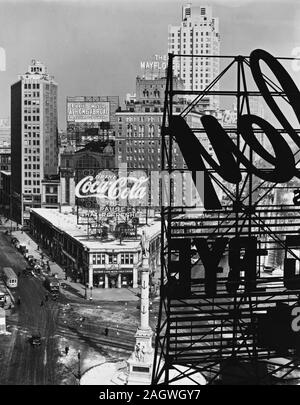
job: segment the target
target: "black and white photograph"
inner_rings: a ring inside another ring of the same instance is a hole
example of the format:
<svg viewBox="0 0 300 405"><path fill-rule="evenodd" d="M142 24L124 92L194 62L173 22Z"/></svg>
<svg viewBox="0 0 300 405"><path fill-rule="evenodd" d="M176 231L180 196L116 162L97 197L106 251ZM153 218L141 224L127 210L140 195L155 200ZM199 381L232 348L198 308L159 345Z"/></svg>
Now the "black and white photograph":
<svg viewBox="0 0 300 405"><path fill-rule="evenodd" d="M47 386L64 386L75 400L116 400L121 403L134 403L138 400L204 400L204 393L221 391L223 386L300 386L300 0L105 0L0 0L0 385L13 395L14 386Z"/></svg>

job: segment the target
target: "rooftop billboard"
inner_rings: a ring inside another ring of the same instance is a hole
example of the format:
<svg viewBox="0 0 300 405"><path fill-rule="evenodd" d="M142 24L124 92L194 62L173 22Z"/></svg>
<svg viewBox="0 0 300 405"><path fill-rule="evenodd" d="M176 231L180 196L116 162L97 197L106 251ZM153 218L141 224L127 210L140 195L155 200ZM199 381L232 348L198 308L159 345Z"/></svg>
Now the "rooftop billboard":
<svg viewBox="0 0 300 405"><path fill-rule="evenodd" d="M109 102L67 102L67 121L80 122L109 122Z"/></svg>

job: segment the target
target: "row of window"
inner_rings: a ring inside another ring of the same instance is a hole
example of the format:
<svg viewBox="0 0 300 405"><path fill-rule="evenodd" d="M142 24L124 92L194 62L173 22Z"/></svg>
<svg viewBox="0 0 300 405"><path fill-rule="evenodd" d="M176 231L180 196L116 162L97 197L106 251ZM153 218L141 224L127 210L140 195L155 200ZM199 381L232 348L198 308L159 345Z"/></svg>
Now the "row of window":
<svg viewBox="0 0 300 405"><path fill-rule="evenodd" d="M40 145L40 141L38 140L31 140L33 141L29 140L24 140L24 145L29 146L33 145L34 146L38 146Z"/></svg>
<svg viewBox="0 0 300 405"><path fill-rule="evenodd" d="M24 121L40 121L40 117L38 116L31 116L33 117L29 116L24 116Z"/></svg>
<svg viewBox="0 0 300 405"><path fill-rule="evenodd" d="M140 148L136 149L136 148L127 147L126 151L132 153L160 153L160 149L148 148ZM121 153L121 148L119 150Z"/></svg>
<svg viewBox="0 0 300 405"><path fill-rule="evenodd" d="M24 89L40 89L40 85L37 83L33 83L32 85L29 83L24 83Z"/></svg>
<svg viewBox="0 0 300 405"><path fill-rule="evenodd" d="M117 264L117 255L115 254L95 254L93 255L92 256L92 261L93 265L99 264L101 265L106 264L106 256L108 256L108 264ZM121 254L120 257L120 264L133 264L134 262L134 254Z"/></svg>
<svg viewBox="0 0 300 405"><path fill-rule="evenodd" d="M36 172L24 172L24 177L40 177L38 176L34 176L32 175ZM37 165L33 164L32 167L33 165L33 170L39 170L40 166L41 165Z"/></svg>
<svg viewBox="0 0 300 405"><path fill-rule="evenodd" d="M134 140L135 141L131 140L128 140L127 143L129 145L146 145L144 144L153 145L160 145L160 140L155 141L153 140L149 141L139 140L140 141ZM121 144L121 142L118 143Z"/></svg>
<svg viewBox="0 0 300 405"><path fill-rule="evenodd" d="M33 105L40 105L40 101L38 100L24 100L24 105L28 106Z"/></svg>
<svg viewBox="0 0 300 405"><path fill-rule="evenodd" d="M58 202L57 196L46 196L46 203L49 204L57 204Z"/></svg>
<svg viewBox="0 0 300 405"><path fill-rule="evenodd" d="M33 168L31 164L30 164L25 164L24 167L25 170L29 169L28 170L34 169ZM35 173L37 172L32 172L33 177L36 177ZM36 158L38 158L37 161L39 161L39 157ZM38 171L37 173L39 173Z"/></svg>
<svg viewBox="0 0 300 405"><path fill-rule="evenodd" d="M29 114L33 113L34 114L38 114L40 113L40 109L37 107L31 107L29 108L25 108L24 110L24 114Z"/></svg>
<svg viewBox="0 0 300 405"><path fill-rule="evenodd" d="M35 130L40 130L40 126L38 125L24 124L24 129Z"/></svg>
<svg viewBox="0 0 300 405"><path fill-rule="evenodd" d="M33 92L31 93L24 93L24 98L37 97L37 98L40 97L40 92Z"/></svg>
<svg viewBox="0 0 300 405"><path fill-rule="evenodd" d="M211 50L204 50L206 51L202 50L204 51L195 50L194 53L197 54L202 54L200 53L205 54L203 53L207 54L210 54L211 52ZM184 53L182 54L186 54L188 53L186 49L185 50L185 46L182 52ZM175 48L172 44L171 49L172 51L176 49ZM193 50L191 46L190 52L193 52Z"/></svg>
<svg viewBox="0 0 300 405"><path fill-rule="evenodd" d="M29 189L24 189L24 193L27 194L32 194L30 193L36 194L40 194L40 188L31 188Z"/></svg>
<svg viewBox="0 0 300 405"><path fill-rule="evenodd" d="M32 149L28 148L24 148L24 153L29 153L27 154L36 153L40 153L40 148Z"/></svg>
<svg viewBox="0 0 300 405"><path fill-rule="evenodd" d="M143 160L151 161L149 160L153 161L157 160L160 161L160 157L159 155L154 157L150 155L151 156L127 156L127 160L130 161L145 161Z"/></svg>
<svg viewBox="0 0 300 405"><path fill-rule="evenodd" d="M143 167L144 161L142 164L138 164L129 162L128 165L129 168L140 169L144 169L144 165ZM147 169L153 169L157 170L157 168L160 168L160 164L159 163L157 164L152 164L148 162L147 165ZM120 160L122 159L121 157Z"/></svg>
<svg viewBox="0 0 300 405"><path fill-rule="evenodd" d="M24 180L25 187L27 185L35 185L39 186L40 185L40 181L38 180L32 180L34 181L28 180Z"/></svg>
<svg viewBox="0 0 300 405"><path fill-rule="evenodd" d="M195 31L194 33L197 37L199 34L199 32L201 36L207 36L211 33L208 31L202 31L198 32L200 31ZM178 37L180 37L181 33L179 30L177 33ZM183 37L186 37L187 35L187 33L185 32L183 32ZM175 33L171 33L171 37L173 38L175 37ZM190 30L190 36L194 35L193 34L193 30Z"/></svg>
<svg viewBox="0 0 300 405"><path fill-rule="evenodd" d="M133 116L135 117L129 116L131 117L126 117L126 122L138 122L136 121L143 122L162 122L162 117L151 117L137 116ZM118 117L118 121L121 122L122 122L122 117Z"/></svg>

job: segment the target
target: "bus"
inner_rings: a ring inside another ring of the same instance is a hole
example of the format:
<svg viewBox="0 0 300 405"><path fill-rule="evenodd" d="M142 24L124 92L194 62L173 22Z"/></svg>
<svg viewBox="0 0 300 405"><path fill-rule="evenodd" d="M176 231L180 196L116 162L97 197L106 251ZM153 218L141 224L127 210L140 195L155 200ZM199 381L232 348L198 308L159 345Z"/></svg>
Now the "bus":
<svg viewBox="0 0 300 405"><path fill-rule="evenodd" d="M3 275L3 279L5 283L8 288L16 288L18 285L18 278L15 273L13 269L9 267L3 267L3 272L2 270Z"/></svg>

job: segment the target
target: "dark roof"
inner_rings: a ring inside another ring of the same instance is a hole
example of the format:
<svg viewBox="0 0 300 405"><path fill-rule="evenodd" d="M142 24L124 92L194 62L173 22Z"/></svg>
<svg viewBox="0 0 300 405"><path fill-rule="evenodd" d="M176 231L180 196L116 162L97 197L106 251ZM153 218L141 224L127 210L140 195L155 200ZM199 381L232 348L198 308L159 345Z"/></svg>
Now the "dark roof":
<svg viewBox="0 0 300 405"><path fill-rule="evenodd" d="M74 153L81 153L87 151L89 151L99 153L103 153L103 151L106 146L110 146L114 149L115 144L114 141L110 140L108 141L92 141L86 144L84 148L77 151Z"/></svg>

